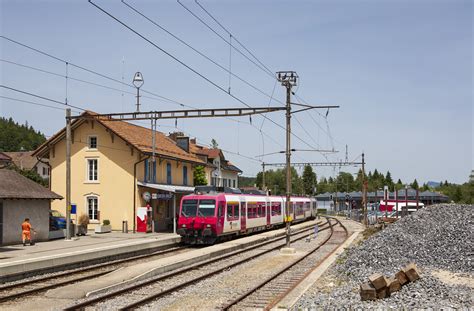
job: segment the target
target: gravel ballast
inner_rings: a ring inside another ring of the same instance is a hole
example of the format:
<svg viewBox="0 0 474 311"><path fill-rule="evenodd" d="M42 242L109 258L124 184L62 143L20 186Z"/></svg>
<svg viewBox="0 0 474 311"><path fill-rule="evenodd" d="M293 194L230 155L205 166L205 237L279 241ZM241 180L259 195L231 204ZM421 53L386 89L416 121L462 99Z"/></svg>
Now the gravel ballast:
<svg viewBox="0 0 474 311"><path fill-rule="evenodd" d="M441 204L427 207L394 223L361 243L348 249L316 284L305 293L292 309L335 309L344 308L379 309L446 308L469 309L474 306L474 205ZM415 262L421 271L421 279L404 286L401 291L394 293L391 297L374 301L360 301L359 286L368 276L374 273L382 273L386 275L392 275L409 262ZM456 282L456 277L448 281L439 277L439 270L460 278L464 282Z"/></svg>

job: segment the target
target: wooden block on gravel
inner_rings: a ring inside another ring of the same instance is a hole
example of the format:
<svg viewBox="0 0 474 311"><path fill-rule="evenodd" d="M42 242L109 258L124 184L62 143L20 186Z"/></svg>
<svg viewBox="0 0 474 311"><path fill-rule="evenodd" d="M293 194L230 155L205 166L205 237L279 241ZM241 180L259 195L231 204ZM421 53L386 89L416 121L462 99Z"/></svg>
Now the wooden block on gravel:
<svg viewBox="0 0 474 311"><path fill-rule="evenodd" d="M378 299L382 299L388 297L389 297L389 291L388 287L384 287L376 291L376 295Z"/></svg>
<svg viewBox="0 0 474 311"><path fill-rule="evenodd" d="M376 293L376 289L369 283L364 283L360 285L360 291L361 301L370 300L375 300L377 297Z"/></svg>
<svg viewBox="0 0 474 311"><path fill-rule="evenodd" d="M378 290L387 286L387 280L385 276L379 273L377 273L370 276L369 275L369 280L376 290L378 291Z"/></svg>
<svg viewBox="0 0 474 311"><path fill-rule="evenodd" d="M412 282L420 278L418 270L415 263L411 263L406 266L406 267L402 269L410 281L411 282Z"/></svg>
<svg viewBox="0 0 474 311"><path fill-rule="evenodd" d="M399 281L400 285L404 285L404 284L408 283L409 280L407 276L403 270L401 270L395 274L395 278Z"/></svg>
<svg viewBox="0 0 474 311"><path fill-rule="evenodd" d="M401 285L398 279L394 277L388 279L388 286L387 286L389 294L391 294L395 292L400 290L401 289Z"/></svg>

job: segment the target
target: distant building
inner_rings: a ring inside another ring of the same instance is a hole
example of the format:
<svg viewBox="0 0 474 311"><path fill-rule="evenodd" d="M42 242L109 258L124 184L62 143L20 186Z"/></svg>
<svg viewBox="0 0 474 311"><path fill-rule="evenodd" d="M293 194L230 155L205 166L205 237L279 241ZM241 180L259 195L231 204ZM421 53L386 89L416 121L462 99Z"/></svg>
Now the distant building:
<svg viewBox="0 0 474 311"><path fill-rule="evenodd" d="M10 165L12 162L12 158L6 154L2 152L0 152L0 168L3 168Z"/></svg>
<svg viewBox="0 0 474 311"><path fill-rule="evenodd" d="M359 192L351 192L347 193L345 192L329 193L329 192L317 195L316 198L318 204L318 208L321 208L334 211L346 210L349 202L353 208L361 208L362 202L362 192L358 191ZM424 191L419 191L418 196L419 201L426 205L430 205L440 203L444 203L449 201L449 197L438 192ZM384 191L367 192L367 203L370 204L380 202L384 197ZM416 200L416 190L412 189L408 189L407 196L407 200L412 201ZM405 200L405 190L403 189L397 191L398 200ZM389 192L389 199L395 199L395 192Z"/></svg>
<svg viewBox="0 0 474 311"><path fill-rule="evenodd" d="M224 154L221 149L215 148L209 148L202 146L196 144L196 140L192 138L191 143L191 152L192 152L207 162L210 169L207 170L208 184L210 185L237 188L239 187L238 182L238 175L242 173L242 170L241 170L225 158Z"/></svg>
<svg viewBox="0 0 474 311"><path fill-rule="evenodd" d="M44 179L49 179L50 173L50 169L49 164L47 159L39 159L33 156L33 151L22 151L18 152L3 152L11 158L11 162L17 167L23 170L35 171L39 175Z"/></svg>
<svg viewBox="0 0 474 311"><path fill-rule="evenodd" d="M25 218L29 218L31 223L37 234L35 240L47 240L49 236L49 222L50 204L51 200L62 199L62 197L42 186L12 170L8 169L0 169L0 245L21 243L21 225Z"/></svg>
<svg viewBox="0 0 474 311"><path fill-rule="evenodd" d="M206 177L208 185L238 188L238 177L243 171L226 159L222 150L218 148L210 148L196 144L196 138L191 139L180 132L174 132L169 135L169 137L176 141L178 145L185 150L190 152L204 161L208 165L205 165Z"/></svg>

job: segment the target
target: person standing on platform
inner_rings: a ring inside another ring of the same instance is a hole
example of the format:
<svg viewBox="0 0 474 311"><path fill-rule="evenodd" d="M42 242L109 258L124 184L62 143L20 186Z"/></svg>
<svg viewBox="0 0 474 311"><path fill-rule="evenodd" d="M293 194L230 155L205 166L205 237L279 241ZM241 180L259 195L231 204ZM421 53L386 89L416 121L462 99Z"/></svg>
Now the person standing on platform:
<svg viewBox="0 0 474 311"><path fill-rule="evenodd" d="M30 223L29 218L25 218L25 219L21 226L22 228L22 236L23 246L26 246L26 241L27 239L31 246L33 243L31 239L31 231L35 231L34 230Z"/></svg>

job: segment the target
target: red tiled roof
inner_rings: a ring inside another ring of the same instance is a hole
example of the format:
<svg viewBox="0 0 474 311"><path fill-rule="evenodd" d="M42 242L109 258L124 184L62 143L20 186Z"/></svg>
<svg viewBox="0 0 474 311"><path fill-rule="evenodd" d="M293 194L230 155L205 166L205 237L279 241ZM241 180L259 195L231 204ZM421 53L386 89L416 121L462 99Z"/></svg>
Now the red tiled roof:
<svg viewBox="0 0 474 311"><path fill-rule="evenodd" d="M100 124L109 129L121 138L140 151L147 154L152 153L152 136L151 129L132 124L124 121L113 121L101 119L96 119ZM163 133L156 131L155 134L155 150L156 154L187 161L201 163L205 163L200 158L193 154L187 152L182 149L170 138ZM35 155L43 152L51 142L52 142L65 136L65 127L34 151ZM96 115L97 113L91 111L87 111L82 114L85 115ZM80 124L76 123L83 121L83 119L79 119L72 124L72 126Z"/></svg>
<svg viewBox="0 0 474 311"><path fill-rule="evenodd" d="M33 151L22 151L18 152L5 152L6 155L10 157L14 164L18 167L22 169L30 170L35 167L35 166L38 162L38 160L33 155Z"/></svg>

